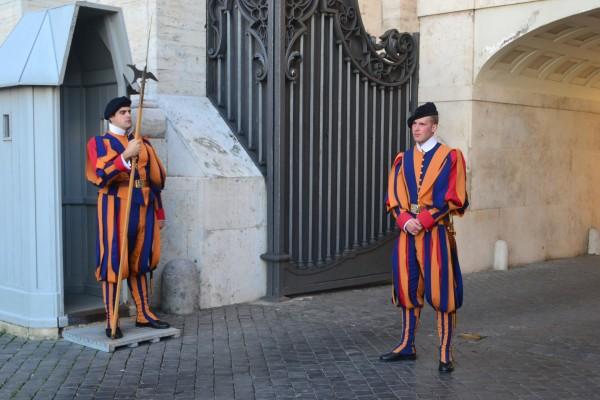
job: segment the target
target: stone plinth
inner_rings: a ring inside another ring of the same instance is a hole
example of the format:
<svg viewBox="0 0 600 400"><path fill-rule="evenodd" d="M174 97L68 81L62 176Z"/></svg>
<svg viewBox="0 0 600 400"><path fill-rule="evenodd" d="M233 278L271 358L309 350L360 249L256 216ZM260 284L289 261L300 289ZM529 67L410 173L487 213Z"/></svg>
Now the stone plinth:
<svg viewBox="0 0 600 400"><path fill-rule="evenodd" d="M155 343L166 337L180 337L180 330L175 328L159 329L155 329L147 327L136 327L134 319L130 318L125 319L121 318L119 324L124 338L114 340L107 337L105 333L105 323L93 324L77 328L66 329L63 333L63 338L68 341L98 350L106 352L114 352L117 348L124 347L136 347L140 344L146 342Z"/></svg>
<svg viewBox="0 0 600 400"><path fill-rule="evenodd" d="M600 255L600 233L599 229L591 228L589 233L588 250L588 254L593 255Z"/></svg>
<svg viewBox="0 0 600 400"><path fill-rule="evenodd" d="M502 271L506 271L508 268L508 247L506 242L502 240L498 240L495 245L494 258L494 270Z"/></svg>

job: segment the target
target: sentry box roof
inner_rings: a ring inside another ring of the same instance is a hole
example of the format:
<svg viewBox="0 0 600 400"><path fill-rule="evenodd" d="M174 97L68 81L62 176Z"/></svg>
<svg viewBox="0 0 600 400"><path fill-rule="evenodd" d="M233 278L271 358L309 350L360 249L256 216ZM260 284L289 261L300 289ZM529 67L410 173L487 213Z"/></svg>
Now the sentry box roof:
<svg viewBox="0 0 600 400"><path fill-rule="evenodd" d="M0 48L0 59L3 65L0 69L0 87L29 86L59 86L63 84L72 39L77 21L84 21L90 18L105 16L105 28L101 34L102 39L111 51L115 69L119 76L125 73L124 68L131 58L125 27L119 8L84 2L75 3L55 8L25 14L14 28Z"/></svg>

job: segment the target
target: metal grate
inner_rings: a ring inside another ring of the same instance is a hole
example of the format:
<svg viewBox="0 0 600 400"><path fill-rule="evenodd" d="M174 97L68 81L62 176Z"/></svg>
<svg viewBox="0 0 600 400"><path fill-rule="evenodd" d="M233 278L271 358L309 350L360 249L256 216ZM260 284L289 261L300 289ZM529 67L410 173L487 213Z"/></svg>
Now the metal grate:
<svg viewBox="0 0 600 400"><path fill-rule="evenodd" d="M394 225L385 212L384 201L388 171L395 154L409 145L410 135L405 122L409 112L416 104L417 36L389 30L377 41L365 32L356 0L298 0L276 1L242 0L220 1L208 1L209 28L208 41L209 67L208 94L267 177L269 224L268 253L262 257L269 262L269 294L274 296L306 292L379 280L388 277L389 265L379 261L383 255L374 253L393 238Z"/></svg>

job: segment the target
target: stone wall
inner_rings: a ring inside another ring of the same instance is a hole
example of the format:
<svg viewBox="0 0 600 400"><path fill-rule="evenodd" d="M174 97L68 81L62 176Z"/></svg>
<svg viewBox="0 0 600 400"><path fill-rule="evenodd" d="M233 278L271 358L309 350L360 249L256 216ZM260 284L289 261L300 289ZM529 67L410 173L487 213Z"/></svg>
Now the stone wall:
<svg viewBox="0 0 600 400"><path fill-rule="evenodd" d="M383 31L394 28L404 32L419 32L419 22L417 16L417 0L382 0L383 19L382 23Z"/></svg>
<svg viewBox="0 0 600 400"><path fill-rule="evenodd" d="M206 1L190 0L180 0L176 1L157 1L158 28L157 45L157 69L159 80L159 93L178 95L189 95L206 96Z"/></svg>
<svg viewBox="0 0 600 400"><path fill-rule="evenodd" d="M11 0L0 0L0 43L2 43L7 36L18 21L21 15L21 5L19 1Z"/></svg>
<svg viewBox="0 0 600 400"><path fill-rule="evenodd" d="M419 25L417 17L417 0L359 0L359 5L363 22L367 30L371 35L378 36L390 29L397 29L402 32L419 32Z"/></svg>
<svg viewBox="0 0 600 400"><path fill-rule="evenodd" d="M501 238L509 243L509 264L516 265L548 259L585 254L589 227L600 225L598 208L594 204L599 193L600 171L595 165L600 165L600 90L594 100L575 85L566 85L563 96L544 92L545 80L511 82L509 77L496 82L489 80L499 76L494 73L481 77L487 62L501 49L558 20L600 7L599 0L584 0L580 2L542 1L458 0L439 2L420 0L418 5L420 24L420 67L419 102L435 101L441 114L439 135L443 141L464 151L467 159L471 208L465 217L456 221L463 270L468 272L492 267L494 242ZM574 19L568 23L577 26L578 21Z"/></svg>
<svg viewBox="0 0 600 400"><path fill-rule="evenodd" d="M469 158L471 176L469 187L471 210L462 221L457 221L461 259L467 271L490 267L493 261L493 245L499 238L508 242L510 266L538 261L586 254L588 231L592 226L600 226L598 207L593 206L600 193L600 173L597 167L600 163L600 113L583 112L539 106L478 101L473 106L473 125Z"/></svg>
<svg viewBox="0 0 600 400"><path fill-rule="evenodd" d="M370 34L378 36L383 33L383 23L382 4L382 0L359 0L359 5L362 19L366 29Z"/></svg>

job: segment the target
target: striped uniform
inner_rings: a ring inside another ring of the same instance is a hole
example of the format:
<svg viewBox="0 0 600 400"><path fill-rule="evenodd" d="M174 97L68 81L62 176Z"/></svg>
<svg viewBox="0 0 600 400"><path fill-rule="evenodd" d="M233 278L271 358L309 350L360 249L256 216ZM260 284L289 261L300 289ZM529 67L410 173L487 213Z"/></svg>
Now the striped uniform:
<svg viewBox="0 0 600 400"><path fill-rule="evenodd" d="M107 325L113 310L120 261L121 229L125 217L130 171L121 156L132 136L119 135L109 132L104 135L91 138L87 144L86 178L99 188L97 204L98 232L96 243L96 279L102 282L103 295L107 316ZM159 319L151 312L148 302L148 284L145 273L151 272L157 267L160 257L160 229L157 220L164 220L165 216L160 195L165 183L166 172L154 149L145 138L144 145L140 147L137 170L135 174L136 184L133 190L127 239L129 257L125 258L122 277L128 280L128 285L137 307L137 322Z"/></svg>
<svg viewBox="0 0 600 400"><path fill-rule="evenodd" d="M401 231L393 252L393 286L392 297L394 304L402 308L403 332L400 342L393 351L404 354L414 354L415 333L424 299L435 309L440 340L440 360L445 363L451 361L451 341L456 322L456 310L462 305L462 280L454 238L449 232L449 215L462 215L468 206L465 163L462 153L438 142L432 149L424 153L415 147L397 155L390 173L388 183L387 207L394 217ZM414 236L402 230L406 222L417 217L424 229Z"/></svg>

